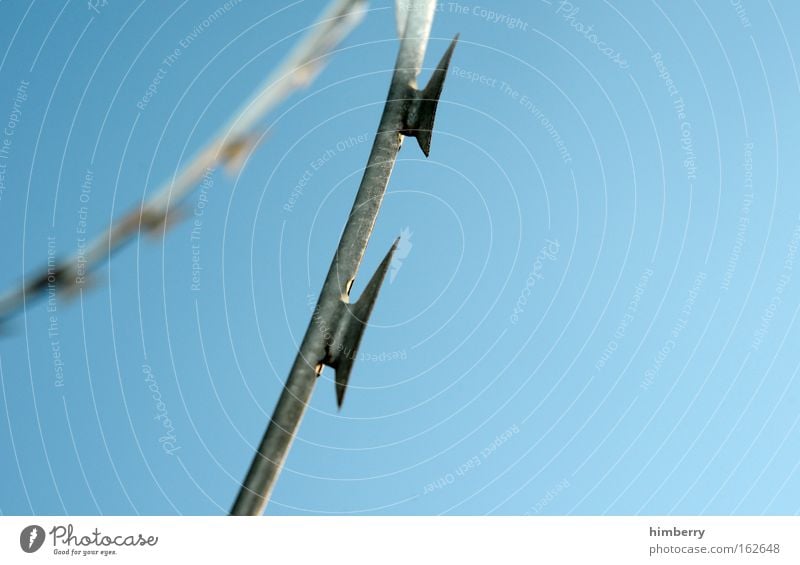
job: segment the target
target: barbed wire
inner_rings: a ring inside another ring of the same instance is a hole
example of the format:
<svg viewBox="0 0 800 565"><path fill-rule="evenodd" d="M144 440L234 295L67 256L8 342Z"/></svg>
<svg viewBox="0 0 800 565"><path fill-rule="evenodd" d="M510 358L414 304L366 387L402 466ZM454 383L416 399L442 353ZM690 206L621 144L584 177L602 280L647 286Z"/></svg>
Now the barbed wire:
<svg viewBox="0 0 800 565"><path fill-rule="evenodd" d="M161 184L151 197L113 222L111 226L73 255L49 264L27 279L23 276L23 284L0 297L0 325L24 309L29 301L45 296L50 291L71 294L89 286L92 279L90 273L110 258L112 254L134 239L140 233L162 235L182 218L180 207L196 188L208 172L220 165L235 171L243 165L248 155L264 136L263 118L294 91L309 85L323 68L330 53L362 19L365 13L367 0L334 0L300 42L239 109L231 120L171 179Z"/></svg>
<svg viewBox="0 0 800 565"><path fill-rule="evenodd" d="M398 31L401 41L388 95L365 171L306 333L271 419L231 511L231 515L257 515L263 513L317 381L325 366L335 369L337 404L341 407L357 351L399 239L393 245L357 300L350 303L350 292L368 243L404 136L415 137L424 154L428 155L436 110L449 64L458 36L450 44L424 89L417 90L417 78L422 68L436 6L435 0L397 0Z"/></svg>

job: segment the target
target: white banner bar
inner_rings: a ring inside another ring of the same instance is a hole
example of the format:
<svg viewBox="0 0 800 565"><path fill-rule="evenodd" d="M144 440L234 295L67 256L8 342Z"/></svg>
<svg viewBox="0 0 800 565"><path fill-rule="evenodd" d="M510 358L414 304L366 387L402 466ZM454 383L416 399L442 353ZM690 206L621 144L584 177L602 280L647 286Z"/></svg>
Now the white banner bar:
<svg viewBox="0 0 800 565"><path fill-rule="evenodd" d="M255 559L263 563L378 564L475 563L529 564L533 563L704 564L800 564L799 542L800 518L794 517L273 517L249 518L199 517L0 517L0 563L13 564L57 562L127 564L189 563L191 559L203 563L244 563Z"/></svg>

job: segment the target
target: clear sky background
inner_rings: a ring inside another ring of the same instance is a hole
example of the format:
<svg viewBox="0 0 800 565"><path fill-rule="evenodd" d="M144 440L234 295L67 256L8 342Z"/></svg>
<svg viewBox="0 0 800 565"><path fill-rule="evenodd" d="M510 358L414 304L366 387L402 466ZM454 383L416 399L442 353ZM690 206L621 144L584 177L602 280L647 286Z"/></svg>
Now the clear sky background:
<svg viewBox="0 0 800 565"><path fill-rule="evenodd" d="M800 8L796 2L506 1L439 4L422 81L457 31L462 34L443 93L429 160L411 139L402 149L354 291L356 297L396 236L407 233L373 314L342 410L337 412L331 369L321 377L267 513L280 514L796 514L800 509L800 390L798 344L800 208L800 81L798 74ZM356 191L384 102L398 45L392 2L378 0L311 88L292 97L265 121L271 132L237 175L218 171L164 240L144 236L99 270L96 286L74 298L31 303L0 340L0 511L4 514L222 514L230 508L286 378ZM112 0L96 13L83 2L52 3L0 1L0 126L17 119L0 137L9 149L0 199L3 290L78 246L82 228L94 236L169 177L224 123L318 16L321 2L239 2L200 34L192 31L222 4L219 0L125 3ZM182 50L142 110L138 104L174 49Z"/></svg>

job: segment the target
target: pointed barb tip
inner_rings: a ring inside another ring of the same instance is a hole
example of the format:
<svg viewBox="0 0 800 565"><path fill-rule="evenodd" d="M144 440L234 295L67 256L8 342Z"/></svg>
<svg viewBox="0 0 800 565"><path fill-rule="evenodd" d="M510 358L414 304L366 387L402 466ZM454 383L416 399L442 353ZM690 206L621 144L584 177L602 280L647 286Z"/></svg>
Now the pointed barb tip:
<svg viewBox="0 0 800 565"><path fill-rule="evenodd" d="M352 304L342 303L342 315L332 348L334 352L333 358L327 363L335 369L335 377L337 401L338 407L341 408L354 361L356 359L359 346L382 284L388 271L394 253L400 240L398 237L368 283L358 300Z"/></svg>
<svg viewBox="0 0 800 565"><path fill-rule="evenodd" d="M406 128L400 132L407 136L414 136L423 152L427 158L430 152L430 147L436 112L446 76L454 50L460 35L456 34L441 59L424 89L415 93L415 99L409 109Z"/></svg>

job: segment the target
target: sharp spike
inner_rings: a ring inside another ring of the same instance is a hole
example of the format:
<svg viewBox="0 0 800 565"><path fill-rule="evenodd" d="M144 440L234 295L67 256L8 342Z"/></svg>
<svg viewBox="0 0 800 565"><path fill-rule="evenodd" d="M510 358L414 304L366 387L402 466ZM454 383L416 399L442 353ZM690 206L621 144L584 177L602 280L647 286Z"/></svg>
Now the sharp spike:
<svg viewBox="0 0 800 565"><path fill-rule="evenodd" d="M369 317L373 307L382 283L389 268L394 253L400 240L399 236L393 243L390 249L375 272L357 301L354 305L354 308L364 321Z"/></svg>
<svg viewBox="0 0 800 565"><path fill-rule="evenodd" d="M340 328L332 346L334 353L329 364L335 368L336 373L335 377L337 400L338 407L341 408L354 361L356 357L362 336L374 306L381 286L384 280L400 238L397 238L389 251L375 272L357 301L353 304L343 304L344 310Z"/></svg>
<svg viewBox="0 0 800 565"><path fill-rule="evenodd" d="M419 145L425 156L429 157L432 134L436 112L446 76L454 50L459 38L458 33L451 42L423 90L418 92L415 111L408 129L402 133L413 136L417 139Z"/></svg>
<svg viewBox="0 0 800 565"><path fill-rule="evenodd" d="M347 385L347 381L349 378L349 373L345 378L341 379L338 370L336 376L336 381L335 385L337 398L337 408L340 409L342 407Z"/></svg>

